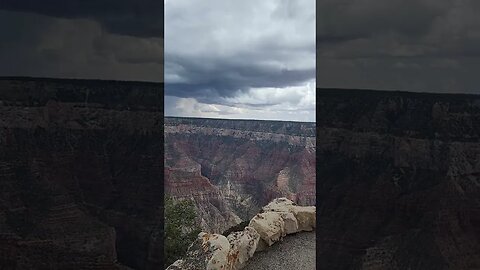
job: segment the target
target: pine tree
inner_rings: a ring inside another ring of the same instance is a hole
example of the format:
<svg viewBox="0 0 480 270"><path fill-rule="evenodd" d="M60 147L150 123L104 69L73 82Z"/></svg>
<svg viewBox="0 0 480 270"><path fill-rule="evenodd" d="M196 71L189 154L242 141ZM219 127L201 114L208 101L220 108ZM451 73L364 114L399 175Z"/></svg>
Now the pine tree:
<svg viewBox="0 0 480 270"><path fill-rule="evenodd" d="M200 230L196 223L196 216L194 204L191 200L185 200L175 201L169 197L165 197L165 267L167 267L171 264L185 255L189 246L197 237L200 232Z"/></svg>

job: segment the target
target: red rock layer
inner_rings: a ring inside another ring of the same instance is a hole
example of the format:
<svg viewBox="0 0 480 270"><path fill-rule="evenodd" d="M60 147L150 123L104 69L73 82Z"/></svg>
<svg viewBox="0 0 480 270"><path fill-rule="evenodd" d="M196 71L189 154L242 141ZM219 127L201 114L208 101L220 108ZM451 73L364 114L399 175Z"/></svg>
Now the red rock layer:
<svg viewBox="0 0 480 270"><path fill-rule="evenodd" d="M302 136L298 134L294 136L285 131L275 133L271 128L272 122L264 121L259 123L244 121L240 124L233 120L189 119L189 124L182 123L185 119L169 118L166 124L165 147L165 162L168 168L165 175L166 193L184 198L202 196L197 191L208 187L207 182L216 190L217 201L226 206L226 211L245 220L249 219L264 204L275 198L285 196L301 204L315 205L315 148L311 141L314 137L307 132ZM198 213L209 213L214 210L208 207ZM295 123L281 122L277 125L295 125ZM222 225L221 229L227 229L231 224ZM201 218L208 220L208 215ZM306 124L298 122L298 126ZM187 172L191 173L190 177Z"/></svg>

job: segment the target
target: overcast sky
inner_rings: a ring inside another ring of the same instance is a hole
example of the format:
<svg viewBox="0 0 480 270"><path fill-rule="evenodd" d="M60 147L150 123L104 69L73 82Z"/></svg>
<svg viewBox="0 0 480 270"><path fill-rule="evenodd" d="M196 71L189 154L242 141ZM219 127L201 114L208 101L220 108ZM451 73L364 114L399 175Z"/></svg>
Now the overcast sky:
<svg viewBox="0 0 480 270"><path fill-rule="evenodd" d="M165 115L226 118L267 119L302 121L315 121L315 0L244 0L240 1L210 0L195 1L191 0L165 0Z"/></svg>
<svg viewBox="0 0 480 270"><path fill-rule="evenodd" d="M480 69L480 1L476 0L317 0L317 87L354 88L369 88L374 89L456 93L480 93L480 77L478 73Z"/></svg>
<svg viewBox="0 0 480 270"><path fill-rule="evenodd" d="M172 115L210 117L272 119L314 121L315 87L358 88L457 93L480 93L480 15L480 1L474 0L318 0L264 0L260 1L208 0L167 0L163 2L156 0L0 0L0 76L37 76L42 77L132 80L162 82L165 57L166 113ZM163 4L165 4L165 31L163 24ZM164 58L163 53L164 31L166 39Z"/></svg>
<svg viewBox="0 0 480 270"><path fill-rule="evenodd" d="M0 0L0 76L33 76L42 77L129 80L163 82L163 3L158 0L45 0L38 1L25 0Z"/></svg>

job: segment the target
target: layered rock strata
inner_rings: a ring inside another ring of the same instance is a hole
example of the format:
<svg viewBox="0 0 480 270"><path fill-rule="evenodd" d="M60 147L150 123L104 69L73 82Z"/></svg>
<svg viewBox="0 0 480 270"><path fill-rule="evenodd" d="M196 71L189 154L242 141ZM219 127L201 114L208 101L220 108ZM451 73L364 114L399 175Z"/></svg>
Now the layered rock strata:
<svg viewBox="0 0 480 270"><path fill-rule="evenodd" d="M465 270L480 269L480 121L480 95L461 95L331 89L317 89L317 196L318 224L316 237L321 245L317 246L317 262L324 269L340 270L353 269L410 269L414 270L445 269Z"/></svg>
<svg viewBox="0 0 480 270"><path fill-rule="evenodd" d="M227 237L221 235L202 232L199 234L198 238L188 249L186 258L178 260L167 268L167 270L185 269L184 270L194 269L198 270L202 269L215 270L231 270L242 269L255 252L261 251L279 241L287 234L292 234L303 231L310 231L314 229L316 223L315 206L310 207L298 206L286 198L277 198L263 208L263 212L258 214L251 220L249 225L242 231L230 233ZM304 223L312 227L307 226L302 229L294 226L298 221L297 216ZM264 247L260 248L262 242Z"/></svg>
<svg viewBox="0 0 480 270"><path fill-rule="evenodd" d="M162 111L163 85L153 83L22 78L0 78L0 269L118 269L126 265L135 269L157 269L162 266L163 242L160 237L163 214L161 207L163 192Z"/></svg>
<svg viewBox="0 0 480 270"><path fill-rule="evenodd" d="M248 220L260 210L261 206L275 198L284 196L301 205L315 205L315 123L307 123L271 121L233 120L181 118L166 117L165 122L165 193L175 199L191 199L195 201L200 224L205 231L220 233L244 220Z"/></svg>

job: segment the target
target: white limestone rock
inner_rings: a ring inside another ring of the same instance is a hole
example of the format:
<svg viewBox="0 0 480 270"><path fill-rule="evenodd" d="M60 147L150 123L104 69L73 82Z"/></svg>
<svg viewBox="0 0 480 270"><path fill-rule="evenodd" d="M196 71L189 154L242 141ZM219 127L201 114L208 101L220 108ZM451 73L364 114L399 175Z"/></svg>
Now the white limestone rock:
<svg viewBox="0 0 480 270"><path fill-rule="evenodd" d="M291 212L291 209L296 206L295 205L292 201L288 199L283 197L284 198L277 198L273 200L268 204L261 209L265 212Z"/></svg>
<svg viewBox="0 0 480 270"><path fill-rule="evenodd" d="M214 270L227 270L228 264L227 259L230 248L229 242L225 236L217 234L212 234L201 232L196 239L188 249L186 257L182 260L178 260L168 267L167 270L197 270L201 269Z"/></svg>
<svg viewBox="0 0 480 270"><path fill-rule="evenodd" d="M218 234L212 234L201 232L198 237L202 239L202 246L203 250L206 254L206 270L214 270L227 269L228 261L228 254L230 250L230 245L228 240L225 236Z"/></svg>
<svg viewBox="0 0 480 270"><path fill-rule="evenodd" d="M298 222L299 230L300 231L313 231L316 226L316 210L315 206L295 206L295 207L291 209Z"/></svg>
<svg viewBox="0 0 480 270"><path fill-rule="evenodd" d="M240 269L244 267L247 260L252 257L255 252L258 243L260 239L259 233L252 227L246 226L243 231L238 232L234 232L227 236L227 238L230 244L230 250L228 255L228 259L229 269L235 270Z"/></svg>
<svg viewBox="0 0 480 270"><path fill-rule="evenodd" d="M186 258L177 261L166 269L169 270L197 270L201 269L214 270L237 270L243 268L248 259L252 257L255 252L265 250L274 243L282 239L286 234L290 234L302 231L310 231L315 228L316 220L316 210L314 206L298 206L286 198L278 198L269 203L269 204L261 209L265 212L257 214L243 231L231 233L228 237L217 234L211 234L203 232L199 234L197 239L189 248Z"/></svg>
<svg viewBox="0 0 480 270"><path fill-rule="evenodd" d="M294 225L290 226L288 231L289 235L291 233L303 231L312 231L316 226L316 210L315 206L300 206L296 205L290 200L286 198L277 198L261 209L266 212L288 212L293 214L297 221L298 225L298 230L293 232ZM286 215L283 217L287 217Z"/></svg>
<svg viewBox="0 0 480 270"><path fill-rule="evenodd" d="M299 231L299 225L297 220L293 213L287 212L278 212L283 220L284 222L284 229L286 234L290 234L295 233Z"/></svg>
<svg viewBox="0 0 480 270"><path fill-rule="evenodd" d="M261 213L256 215L249 223L249 227L253 227L259 234L261 239L262 239L266 242L268 246L271 246L273 243L278 241L286 235L285 230L285 223L280 213L274 212L267 212Z"/></svg>

